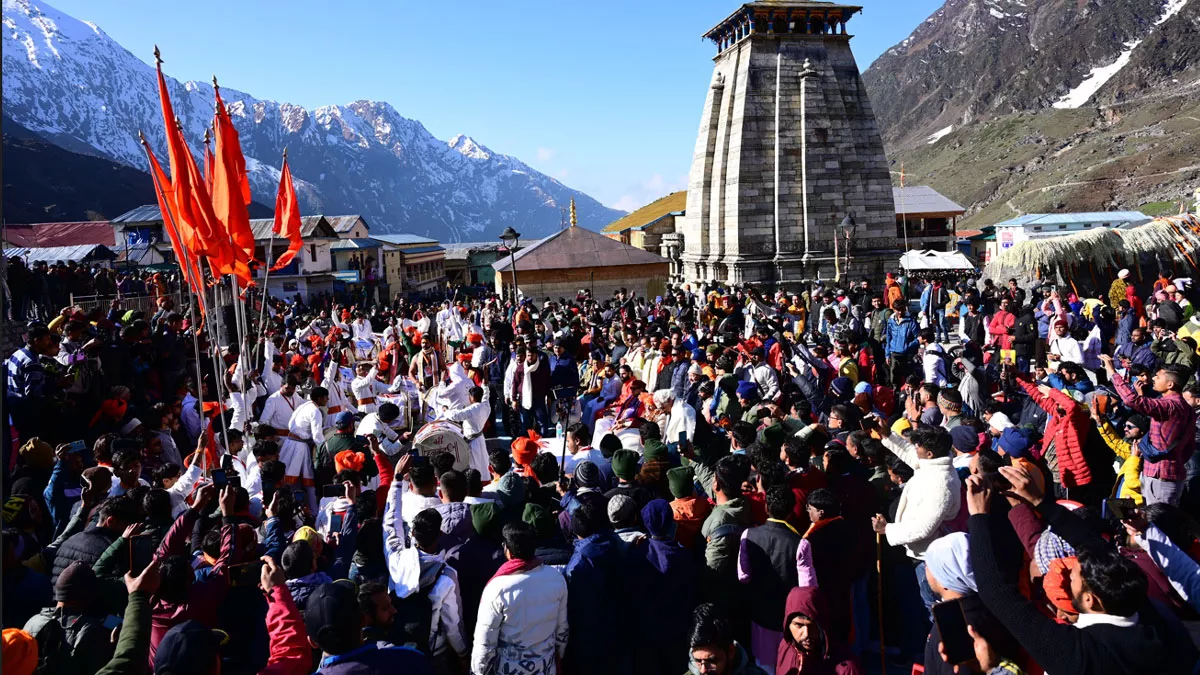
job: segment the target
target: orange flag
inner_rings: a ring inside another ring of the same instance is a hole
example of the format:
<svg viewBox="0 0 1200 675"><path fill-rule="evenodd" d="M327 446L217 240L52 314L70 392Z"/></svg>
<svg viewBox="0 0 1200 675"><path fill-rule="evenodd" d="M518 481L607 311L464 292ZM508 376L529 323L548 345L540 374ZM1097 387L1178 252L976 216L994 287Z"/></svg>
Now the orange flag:
<svg viewBox="0 0 1200 675"><path fill-rule="evenodd" d="M175 206L173 212L178 218L177 224L181 241L193 254L206 256L214 270L221 274L235 274L244 284L250 280L250 271L244 260L238 260L231 241L217 220L204 179L186 142L174 113L156 49L158 85L165 130Z"/></svg>
<svg viewBox="0 0 1200 675"><path fill-rule="evenodd" d="M275 234L285 237L290 241L289 248L272 267L272 271L280 269L288 265L302 247L300 211L289 166L285 152L279 187L276 200L273 230Z"/></svg>
<svg viewBox="0 0 1200 675"><path fill-rule="evenodd" d="M247 207L250 202L250 189L245 159L241 149L239 137L213 78L216 109L215 124L215 160L212 176L212 201L215 213L232 239L235 246L243 252L245 261L253 260L255 249L254 237L250 225Z"/></svg>
<svg viewBox="0 0 1200 675"><path fill-rule="evenodd" d="M206 312L204 297L204 287L195 258L182 243L176 230L179 219L175 213L174 196L174 189L154 154L143 137L142 141L147 153L153 178L155 182L157 199L172 247L185 279L197 299L202 317Z"/></svg>

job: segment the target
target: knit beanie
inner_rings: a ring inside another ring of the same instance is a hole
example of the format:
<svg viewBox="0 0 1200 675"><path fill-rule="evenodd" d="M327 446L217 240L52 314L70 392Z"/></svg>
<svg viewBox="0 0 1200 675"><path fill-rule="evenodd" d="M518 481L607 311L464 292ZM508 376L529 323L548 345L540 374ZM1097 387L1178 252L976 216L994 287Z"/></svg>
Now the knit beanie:
<svg viewBox="0 0 1200 675"><path fill-rule="evenodd" d="M688 497L694 495L694 471L691 466L670 469L667 474L669 489L674 498L678 499Z"/></svg>
<svg viewBox="0 0 1200 675"><path fill-rule="evenodd" d="M637 513L637 506L633 499L627 495L621 494L617 494L609 501L607 509L610 522L615 526L628 522Z"/></svg>
<svg viewBox="0 0 1200 675"><path fill-rule="evenodd" d="M944 408L948 411L955 413L961 412L963 404L962 396L957 390L949 389L943 389L938 395L937 403L940 407Z"/></svg>
<svg viewBox="0 0 1200 675"><path fill-rule="evenodd" d="M583 461L576 466L574 477L577 484L581 488L601 489L603 486L604 478L597 465L589 461Z"/></svg>
<svg viewBox="0 0 1200 675"><path fill-rule="evenodd" d="M97 580L93 569L82 561L77 560L71 563L57 578L55 584L55 601L81 606L86 606L90 605L95 595Z"/></svg>
<svg viewBox="0 0 1200 675"><path fill-rule="evenodd" d="M637 452L623 448L615 453L612 458L612 469L615 476L620 479L627 481L632 481L638 470L638 460L639 456Z"/></svg>
<svg viewBox="0 0 1200 675"><path fill-rule="evenodd" d="M555 517L544 507L538 504L531 503L527 503L524 508L522 515L522 521L533 527L539 537L548 537L553 536L556 525Z"/></svg>
<svg viewBox="0 0 1200 675"><path fill-rule="evenodd" d="M649 439L644 442L643 459L644 464L657 461L669 461L668 449L665 443L658 439Z"/></svg>
<svg viewBox="0 0 1200 675"><path fill-rule="evenodd" d="M776 452L781 449L788 436L786 429L780 423L776 423L764 429L761 433L763 443Z"/></svg>
<svg viewBox="0 0 1200 675"><path fill-rule="evenodd" d="M971 426L961 425L950 430L950 432L953 448L959 452L966 454L974 453L977 449L979 440L977 432Z"/></svg>
<svg viewBox="0 0 1200 675"><path fill-rule="evenodd" d="M477 503L471 505L471 519L474 530L478 534L486 536L490 534L497 519L499 510L494 502L487 502L485 503Z"/></svg>

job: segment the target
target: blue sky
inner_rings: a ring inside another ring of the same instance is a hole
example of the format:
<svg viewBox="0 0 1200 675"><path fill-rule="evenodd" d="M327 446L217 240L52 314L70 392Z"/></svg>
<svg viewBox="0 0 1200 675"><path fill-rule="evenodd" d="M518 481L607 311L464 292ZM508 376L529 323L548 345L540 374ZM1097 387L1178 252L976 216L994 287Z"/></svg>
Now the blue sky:
<svg viewBox="0 0 1200 675"><path fill-rule="evenodd" d="M148 63L155 42L163 49L166 72L180 80L207 80L215 72L223 85L260 97L312 107L369 99L386 101L443 140L462 132L497 152L512 155L611 206L631 210L685 185L715 48L699 36L738 6L740 0L603 0L596 2L529 0L436 2L405 0L279 1L48 0L53 7L93 23ZM942 0L860 0L864 12L849 23L860 70L905 36L942 4Z"/></svg>

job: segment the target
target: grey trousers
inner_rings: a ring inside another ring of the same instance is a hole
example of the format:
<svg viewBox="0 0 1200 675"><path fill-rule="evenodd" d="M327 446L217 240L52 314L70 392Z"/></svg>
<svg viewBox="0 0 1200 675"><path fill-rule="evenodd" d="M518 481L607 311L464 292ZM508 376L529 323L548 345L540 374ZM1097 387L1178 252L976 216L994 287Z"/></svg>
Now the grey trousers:
<svg viewBox="0 0 1200 675"><path fill-rule="evenodd" d="M1146 505L1161 503L1165 503L1177 506L1182 498L1184 481L1169 481L1157 478L1149 477L1142 474L1142 491Z"/></svg>

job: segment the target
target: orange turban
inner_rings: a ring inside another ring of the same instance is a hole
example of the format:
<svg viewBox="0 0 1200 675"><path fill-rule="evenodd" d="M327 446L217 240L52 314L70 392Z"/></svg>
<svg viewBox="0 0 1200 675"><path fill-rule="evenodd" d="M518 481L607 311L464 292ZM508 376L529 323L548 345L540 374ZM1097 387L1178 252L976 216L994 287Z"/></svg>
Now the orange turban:
<svg viewBox="0 0 1200 675"><path fill-rule="evenodd" d="M28 633L22 630L14 628L6 628L2 634L3 638L2 657L6 675L33 675L38 665L38 645L35 639Z"/></svg>
<svg viewBox="0 0 1200 675"><path fill-rule="evenodd" d="M335 455L334 459L335 467L335 472L339 473L344 470L348 469L357 472L362 472L366 457L363 453L350 450L343 450Z"/></svg>
<svg viewBox="0 0 1200 675"><path fill-rule="evenodd" d="M127 409L127 403L120 399L106 399L101 404L99 409L91 421L89 426L93 426L99 422L102 417L112 418L116 420L120 420L125 416Z"/></svg>
<svg viewBox="0 0 1200 675"><path fill-rule="evenodd" d="M305 361L304 357L297 353L292 356L291 363L292 366L296 366L303 365Z"/></svg>
<svg viewBox="0 0 1200 675"><path fill-rule="evenodd" d="M457 357L458 361L464 364L469 364L473 356L469 353L460 353Z"/></svg>
<svg viewBox="0 0 1200 675"><path fill-rule="evenodd" d="M1074 556L1052 560L1049 568L1043 579L1043 588L1047 598L1058 609L1071 614L1078 614L1079 610L1073 605L1070 581L1071 570L1079 568L1078 558Z"/></svg>
<svg viewBox="0 0 1200 675"><path fill-rule="evenodd" d="M215 401L203 402L203 415L212 417L214 413L219 414L225 412L225 407L220 403Z"/></svg>
<svg viewBox="0 0 1200 675"><path fill-rule="evenodd" d="M377 370L381 372L387 372L390 368L390 356L388 352L383 352L379 354L377 362Z"/></svg>
<svg viewBox="0 0 1200 675"><path fill-rule="evenodd" d="M521 466L529 466L541 450L538 441L540 437L534 430L528 430L529 437L518 437L512 442L511 447L514 461Z"/></svg>
<svg viewBox="0 0 1200 675"><path fill-rule="evenodd" d="M475 344L480 344L483 340L483 336L479 334L474 332L470 332L467 337L468 342Z"/></svg>

